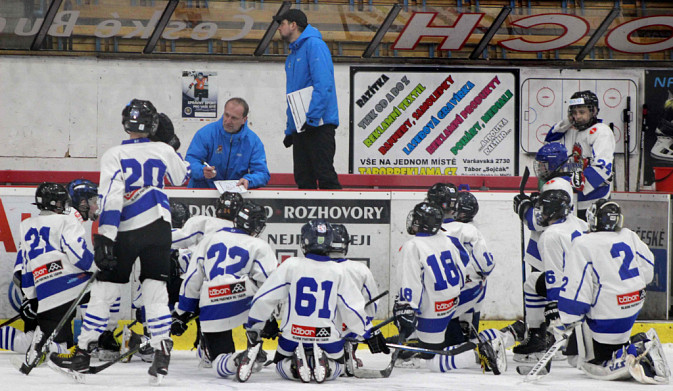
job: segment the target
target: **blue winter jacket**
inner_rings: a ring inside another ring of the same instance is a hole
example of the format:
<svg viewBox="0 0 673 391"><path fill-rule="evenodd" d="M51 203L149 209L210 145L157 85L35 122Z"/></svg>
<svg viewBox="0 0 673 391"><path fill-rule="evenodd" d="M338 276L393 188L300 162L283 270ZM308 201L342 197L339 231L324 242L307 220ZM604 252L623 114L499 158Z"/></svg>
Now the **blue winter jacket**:
<svg viewBox="0 0 673 391"><path fill-rule="evenodd" d="M287 58L285 66L286 74L286 92L290 93L310 86L314 87L310 105L307 114L308 125L319 126L321 120L326 124L339 125L337 101L334 74L334 69L330 52L322 37L320 32L309 24L296 41L288 45L291 52ZM287 110L287 123L285 134L288 135L297 132L289 106Z"/></svg>
<svg viewBox="0 0 673 391"><path fill-rule="evenodd" d="M193 188L215 188L214 180L237 180L243 177L249 181L249 188L258 188L266 185L270 178L264 147L260 139L248 126L246 122L240 131L234 134L227 133L223 127L222 117L216 121L202 127L194 136L188 149L185 160L190 163L192 174L188 187ZM216 176L211 179L205 179L203 172L204 162L216 167Z"/></svg>

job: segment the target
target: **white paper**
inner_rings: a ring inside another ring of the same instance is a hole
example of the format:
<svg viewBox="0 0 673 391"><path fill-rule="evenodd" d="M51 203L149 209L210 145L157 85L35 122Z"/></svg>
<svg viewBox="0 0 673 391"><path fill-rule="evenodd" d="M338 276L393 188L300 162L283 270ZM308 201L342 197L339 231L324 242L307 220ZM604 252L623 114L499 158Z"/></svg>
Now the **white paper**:
<svg viewBox="0 0 673 391"><path fill-rule="evenodd" d="M299 133L303 132L302 127L306 122L306 114L309 109L313 91L313 87L310 86L303 89L287 94L287 99L294 121L297 132ZM319 126L324 124L321 118Z"/></svg>
<svg viewBox="0 0 673 391"><path fill-rule="evenodd" d="M247 191L244 186L238 185L237 186L238 180L222 180L218 181L213 181L217 189L221 194L225 192L242 193L248 192Z"/></svg>

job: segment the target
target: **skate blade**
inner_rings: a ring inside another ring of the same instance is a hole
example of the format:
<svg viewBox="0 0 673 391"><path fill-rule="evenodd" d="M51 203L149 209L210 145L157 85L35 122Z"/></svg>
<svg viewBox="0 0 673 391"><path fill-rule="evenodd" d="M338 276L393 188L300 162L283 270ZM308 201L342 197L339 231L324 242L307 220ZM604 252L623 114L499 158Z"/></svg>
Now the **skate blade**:
<svg viewBox="0 0 673 391"><path fill-rule="evenodd" d="M22 373L24 373L24 372L22 368L26 365L25 362L24 355L18 355L14 356L11 356L9 359L11 365L15 368Z"/></svg>
<svg viewBox="0 0 673 391"><path fill-rule="evenodd" d="M47 364L49 368L65 377L75 381L77 383L82 384L86 384L86 378L84 374L68 369L62 368L54 364L50 360Z"/></svg>

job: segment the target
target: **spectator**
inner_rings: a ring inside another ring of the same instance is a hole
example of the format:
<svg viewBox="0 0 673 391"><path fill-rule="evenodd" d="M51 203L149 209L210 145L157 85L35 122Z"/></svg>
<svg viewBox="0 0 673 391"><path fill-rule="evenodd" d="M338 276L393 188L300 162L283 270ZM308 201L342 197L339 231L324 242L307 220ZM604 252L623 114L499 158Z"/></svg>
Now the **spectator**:
<svg viewBox="0 0 673 391"><path fill-rule="evenodd" d="M214 180L238 180L237 185L241 185L247 189L263 187L267 184L270 178L264 147L260 139L247 125L247 118L249 107L246 101L241 98L231 98L226 103L222 119L204 126L197 132L192 140L187 152L186 159L190 164L192 175L188 188L215 188Z"/></svg>
<svg viewBox="0 0 673 391"><path fill-rule="evenodd" d="M306 123L297 130L289 106L287 110L287 123L283 142L286 147L294 145L293 152L294 176L297 186L302 189L342 189L333 164L335 152L335 130L339 125L337 101L333 65L330 52L319 31L308 23L306 15L299 9L291 9L274 19L281 24L278 29L282 39L288 43L291 52L286 61L286 92L290 93L312 86L313 90L310 106L306 114Z"/></svg>

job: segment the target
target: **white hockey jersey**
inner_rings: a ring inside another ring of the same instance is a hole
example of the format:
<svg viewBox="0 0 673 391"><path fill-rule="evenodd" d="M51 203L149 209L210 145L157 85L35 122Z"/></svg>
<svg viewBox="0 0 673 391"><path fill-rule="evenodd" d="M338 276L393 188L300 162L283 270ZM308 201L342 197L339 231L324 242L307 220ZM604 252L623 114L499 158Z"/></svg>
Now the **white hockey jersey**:
<svg viewBox="0 0 673 391"><path fill-rule="evenodd" d="M570 250L571 244L573 240L588 231L588 226L586 222L571 214L563 219L549 226L541 234L538 245L544 266L545 280L548 300L557 301L561 289L564 283L563 276L567 255Z"/></svg>
<svg viewBox="0 0 673 391"><path fill-rule="evenodd" d="M39 303L37 312L41 313L74 300L81 292L82 284L86 283L95 269L93 254L88 248L84 239L85 231L81 224L74 215L57 214L50 211L41 211L39 215L22 221L20 225L21 242L17 259L22 266L22 290L28 299L38 298Z"/></svg>
<svg viewBox="0 0 673 391"><path fill-rule="evenodd" d="M408 303L419 312L419 321L417 329L423 332L436 332L433 327L433 320L450 318L455 311L460 293L464 285L465 268L469 261L469 257L463 248L462 253L453 241L440 232L434 235L418 234L413 238L404 243L399 254L398 278L401 284L399 296L399 301Z"/></svg>
<svg viewBox="0 0 673 391"><path fill-rule="evenodd" d="M356 286L343 263L336 262L327 256L308 254L304 257L292 257L285 260L254 295L247 325L248 329L268 319L279 303L283 302L280 328L284 338L292 341L308 343L315 342L322 344L341 340L341 323L337 323L337 318L346 325L351 332L364 337L372 325L368 322L364 307L365 301L360 291L361 287Z"/></svg>
<svg viewBox="0 0 673 391"><path fill-rule="evenodd" d="M197 245L203 237L224 228L231 228L234 226L232 221L215 217L207 216L200 216L196 215L189 218L184 224L182 228L172 229L172 249L185 249Z"/></svg>
<svg viewBox="0 0 673 391"><path fill-rule="evenodd" d="M646 285L652 281L654 273L654 256L645 243L632 231L626 228L616 232L592 232L574 239L567 258L564 276L568 280L560 292L558 306L562 322L567 325L584 318L593 333L593 337L596 341L606 344L618 344L628 341L632 327L644 303Z"/></svg>
<svg viewBox="0 0 673 391"><path fill-rule="evenodd" d="M366 303L379 294L378 287L371 271L363 262L361 262L345 259L334 259L334 261L338 262L344 267L349 278L354 282L357 287L360 287L360 291ZM376 302L365 306L365 312L367 316L367 321L369 324L373 320L378 309L378 304ZM346 333L347 327L338 317L336 323L336 325L342 324L342 332Z"/></svg>
<svg viewBox="0 0 673 391"><path fill-rule="evenodd" d="M574 158L575 162L583 164L584 168L583 172L586 180L582 192L578 193L578 206L580 210L588 209L592 203L601 198L607 199L611 193L615 147L615 139L612 130L605 124L599 122L588 129L580 132L573 128L554 126L544 141L562 141Z"/></svg>
<svg viewBox="0 0 673 391"><path fill-rule="evenodd" d="M172 147L162 142L152 142L145 138L124 140L121 145L110 148L101 158L101 172L99 190L99 202L100 212L98 232L114 241L118 231L128 231L140 228L160 218L170 223L171 217L168 198L163 191L165 177L172 185L180 186L189 178L189 166Z"/></svg>
<svg viewBox="0 0 673 391"><path fill-rule="evenodd" d="M230 330L243 324L247 318L247 312L253 295L275 269L278 262L269 244L261 239L250 236L243 231L235 228L224 228L219 231L204 237L196 248L181 287L178 309L182 311L193 312L200 308L200 322L204 332L218 332Z"/></svg>

